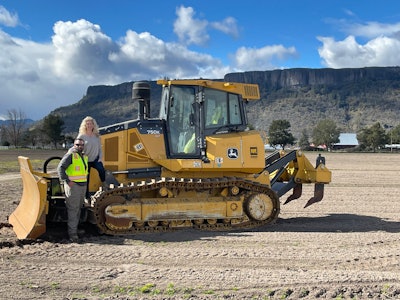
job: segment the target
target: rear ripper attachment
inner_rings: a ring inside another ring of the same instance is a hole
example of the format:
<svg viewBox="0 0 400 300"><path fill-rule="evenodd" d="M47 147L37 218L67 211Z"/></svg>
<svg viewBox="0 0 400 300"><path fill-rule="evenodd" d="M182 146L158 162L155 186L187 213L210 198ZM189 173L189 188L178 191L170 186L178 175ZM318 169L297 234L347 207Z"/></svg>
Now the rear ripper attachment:
<svg viewBox="0 0 400 300"><path fill-rule="evenodd" d="M266 158L266 166L265 170L270 173L270 180L272 188L277 194L280 197L287 193L288 191L293 190L291 195L286 200L283 204L286 204L293 200L300 198L302 194L302 183L314 183L314 196L310 198L304 207L305 208L322 200L324 195L324 185L331 182L331 172L325 165L325 158L319 154L316 161L316 167L314 168L302 152L298 150L294 150L285 155L281 152L276 151Z"/></svg>

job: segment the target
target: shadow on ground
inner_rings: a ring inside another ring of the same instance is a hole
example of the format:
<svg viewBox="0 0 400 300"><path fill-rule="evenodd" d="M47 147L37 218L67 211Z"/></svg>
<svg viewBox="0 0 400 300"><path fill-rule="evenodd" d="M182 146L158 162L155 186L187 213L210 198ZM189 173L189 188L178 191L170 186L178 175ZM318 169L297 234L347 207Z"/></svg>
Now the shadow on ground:
<svg viewBox="0 0 400 300"><path fill-rule="evenodd" d="M376 217L351 214L331 214L326 216L316 217L300 217L279 219L273 224L267 225L251 230L238 230L212 231L189 229L178 229L168 232L143 233L127 235L118 235L112 236L99 233L96 226L89 224L82 225L85 231L80 240L80 243L121 244L126 244L127 239L137 240L145 242L180 242L196 240L211 240L220 236L234 235L241 236L251 235L252 232L330 232L335 233L340 232L344 233L349 232L360 232L383 231L393 233L400 233L400 222L389 221ZM46 233L38 239L33 241L15 241L15 243L9 241L0 248L5 247L20 246L26 244L46 242L65 243L69 243L66 232L66 224L60 223L48 227Z"/></svg>

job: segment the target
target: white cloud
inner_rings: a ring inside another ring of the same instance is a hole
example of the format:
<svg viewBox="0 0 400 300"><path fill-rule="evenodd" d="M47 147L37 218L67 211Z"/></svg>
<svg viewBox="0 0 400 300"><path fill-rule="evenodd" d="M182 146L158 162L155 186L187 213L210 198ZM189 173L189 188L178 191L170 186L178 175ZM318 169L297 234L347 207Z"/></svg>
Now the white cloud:
<svg viewBox="0 0 400 300"><path fill-rule="evenodd" d="M115 41L102 31L100 26L83 19L72 22L59 21L54 24L51 42L41 43L13 37L0 29L0 115L6 115L7 111L13 109L20 109L30 118L38 120L57 108L75 103L80 100L90 85L107 84L117 84L128 81L148 79L153 80L164 77L175 78L221 78L228 72L273 68L274 61L297 55L295 47L287 48L280 45L266 46L260 49L243 47L236 51L232 66L224 65L220 59L188 48L188 44L201 44L210 39L206 29L218 30L234 37L238 35L236 20L228 17L221 21L212 23L194 18L194 9L181 6L177 10L177 18L173 29L184 42L166 42L148 32L139 33L129 29L124 36ZM2 15L8 15L3 11ZM15 22L19 22L17 17Z"/></svg>
<svg viewBox="0 0 400 300"><path fill-rule="evenodd" d="M25 40L13 38L0 30L0 47L2 55L0 57L0 90L1 88L0 100L2 109L1 113L4 114L11 109L20 109L24 111L28 117L35 118L49 112L51 108L58 107L54 100L62 98L58 92L62 92L63 83L55 80L49 65L47 62L52 56L53 51L51 45L45 44L41 44Z"/></svg>
<svg viewBox="0 0 400 300"><path fill-rule="evenodd" d="M58 107L76 103L83 95L89 85L104 84L118 84L129 80L157 79L165 76L172 78L193 78L197 77L220 78L229 70L219 59L214 58L210 55L191 51L183 45L175 43L167 43L146 32L140 34L128 29L125 37L116 42L102 32L100 27L85 20L79 20L75 22L57 22L54 26L54 33L51 43L43 44L15 38L0 30L0 87L2 91L0 95L1 109L0 113L5 114L9 109L20 108L31 118L39 119Z"/></svg>
<svg viewBox="0 0 400 300"><path fill-rule="evenodd" d="M323 61L323 64L332 68L340 68L376 66L395 66L400 65L400 58L398 54L400 51L400 42L398 39L381 36L371 40L362 45L357 42L354 36L349 36L340 42L330 37L318 37L318 40L322 42L322 46L318 50L319 54Z"/></svg>
<svg viewBox="0 0 400 300"><path fill-rule="evenodd" d="M52 40L54 48L54 61L53 63L55 74L62 78L76 79L88 77L96 82L99 79L104 79L109 74L110 64L108 57L111 52L116 51L118 46L107 36L102 32L99 25L93 24L88 21L82 19L75 22L65 22L59 21L53 26L54 33Z"/></svg>
<svg viewBox="0 0 400 300"><path fill-rule="evenodd" d="M400 58L398 54L400 50L400 22L390 24L372 21L368 22L354 22L344 19L331 19L327 21L347 35L343 40L338 40L330 36L320 36L316 38L323 44L317 49L322 61L322 65L334 68L349 68L377 66L385 67L386 66L396 66L400 65ZM354 13L346 11L350 17L356 17Z"/></svg>
<svg viewBox="0 0 400 300"><path fill-rule="evenodd" d="M368 22L364 24L355 23L351 24L346 24L344 30L350 35L369 38L375 38L381 36L388 36L397 35L400 31L400 23L390 24L375 22Z"/></svg>
<svg viewBox="0 0 400 300"><path fill-rule="evenodd" d="M356 16L354 12L353 11L348 9L344 9L344 13L349 16L354 17Z"/></svg>
<svg viewBox="0 0 400 300"><path fill-rule="evenodd" d="M213 22L209 25L212 25L210 26L218 30L235 38L236 38L239 36L239 32L236 19L235 19L232 17L228 17L223 20L224 21L218 22Z"/></svg>
<svg viewBox="0 0 400 300"><path fill-rule="evenodd" d="M172 78L192 78L200 76L210 76L204 73L209 70L211 66L217 70L223 68L221 62L209 55L191 51L184 46L176 43L166 43L147 32L139 34L133 31L129 30L126 35L119 43L119 51L114 53L110 54L110 58L115 64L115 68L114 73L124 76L139 77L142 79L147 76L154 78L158 78L166 76ZM214 70L214 74L221 78L224 74Z"/></svg>
<svg viewBox="0 0 400 300"><path fill-rule="evenodd" d="M177 35L180 41L186 44L191 44L202 45L206 43L209 39L209 35L207 33L207 28L208 22L205 20L195 19L194 17L195 13L193 7L187 7L181 6L176 9L176 13L178 17L174 23L174 31Z"/></svg>
<svg viewBox="0 0 400 300"><path fill-rule="evenodd" d="M208 22L207 20L195 18L195 10L191 7L187 7L181 6L176 9L177 18L174 24L174 31L177 36L181 42L187 45L193 44L203 46L209 41L210 37L208 30L209 28L223 32L223 33L236 38L239 36L239 31L236 19L232 17L227 17L221 21Z"/></svg>
<svg viewBox="0 0 400 300"><path fill-rule="evenodd" d="M298 54L295 47L291 47L287 48L281 45L274 45L270 46L265 46L262 48L250 48L242 47L237 50L233 58L235 65L236 69L240 71L251 70L266 70L274 68L276 65L273 63L278 60L284 60L290 58L295 58Z"/></svg>
<svg viewBox="0 0 400 300"><path fill-rule="evenodd" d="M0 24L2 24L9 27L14 27L18 25L19 23L19 19L17 14L12 14L6 9L2 6L0 4Z"/></svg>

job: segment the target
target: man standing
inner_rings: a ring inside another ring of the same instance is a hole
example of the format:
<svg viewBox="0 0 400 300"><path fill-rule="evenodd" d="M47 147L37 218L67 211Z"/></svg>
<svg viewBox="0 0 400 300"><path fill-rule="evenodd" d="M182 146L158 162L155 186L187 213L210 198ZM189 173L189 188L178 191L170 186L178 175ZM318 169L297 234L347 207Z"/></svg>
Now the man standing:
<svg viewBox="0 0 400 300"><path fill-rule="evenodd" d="M79 238L78 235L78 228L81 210L85 197L87 183L88 167L88 157L83 152L85 143L83 139L77 138L74 142L74 146L64 155L59 164L57 169L60 180L64 185L64 190L66 198L65 201L67 210L68 218L67 222L69 239L73 242L77 242Z"/></svg>

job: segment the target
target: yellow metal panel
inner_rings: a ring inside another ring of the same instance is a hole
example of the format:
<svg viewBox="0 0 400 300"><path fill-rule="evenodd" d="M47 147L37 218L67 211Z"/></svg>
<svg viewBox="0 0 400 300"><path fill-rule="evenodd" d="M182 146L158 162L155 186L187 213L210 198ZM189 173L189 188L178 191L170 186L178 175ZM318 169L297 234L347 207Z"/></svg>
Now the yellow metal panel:
<svg viewBox="0 0 400 300"><path fill-rule="evenodd" d="M291 176L295 176L295 181L298 183L331 183L331 172L324 164L320 164L317 168L314 167L302 151L297 151L296 156L296 162L294 161L290 162L285 170L286 174L282 174L281 177L286 180Z"/></svg>
<svg viewBox="0 0 400 300"><path fill-rule="evenodd" d="M112 216L116 218L127 218L132 220L133 221L142 221L141 204L139 203L131 203L129 202L125 204L113 204L107 207L106 212L107 214Z"/></svg>
<svg viewBox="0 0 400 300"><path fill-rule="evenodd" d="M197 172L201 169L207 172L238 172L242 174L245 173L252 174L261 172L265 166L264 149L264 144L258 132L254 131L247 131L249 132L234 133L210 136L206 138L207 146L207 157L211 160L208 164L199 159L156 159L155 162L173 172Z"/></svg>
<svg viewBox="0 0 400 300"><path fill-rule="evenodd" d="M103 163L106 169L121 170L126 170L127 160L126 151L125 147L127 139L127 131L119 131L117 132L109 133L101 136L101 141L104 153L104 158Z"/></svg>
<svg viewBox="0 0 400 300"><path fill-rule="evenodd" d="M114 136L108 137L108 136L104 139L103 143L104 155L104 159L105 161L116 162L118 161L119 147L118 140L118 136Z"/></svg>
<svg viewBox="0 0 400 300"><path fill-rule="evenodd" d="M203 168L207 169L210 168L214 168L223 170L238 171L246 173L258 173L265 167L264 146L262 139L258 132L254 131L249 131L245 132L225 134L222 136L217 135L206 137L207 145L207 157L211 160L212 164L204 164Z"/></svg>
<svg viewBox="0 0 400 300"><path fill-rule="evenodd" d="M331 181L331 172L325 165L321 164L317 167L316 172L316 182L323 183L330 183Z"/></svg>
<svg viewBox="0 0 400 300"><path fill-rule="evenodd" d="M166 157L166 151L165 146L164 135L160 134L146 134L144 135L140 135L140 138L143 143L144 144L149 157L152 159L165 159Z"/></svg>
<svg viewBox="0 0 400 300"><path fill-rule="evenodd" d="M241 200L224 202L220 197L214 197L201 201L193 200L193 198L165 199L165 201L160 203L159 199L144 199L145 203L141 204L139 203L113 204L107 207L106 212L107 215L113 218L128 219L134 222L157 220L177 220L200 219L236 218L243 217L243 208Z"/></svg>
<svg viewBox="0 0 400 300"><path fill-rule="evenodd" d="M226 202L216 201L221 198L216 198L215 201L210 200L208 201L195 201L191 198L186 199L182 198L181 199L167 200L163 203L149 203L143 204L142 208L143 220L147 221L148 220L177 219L183 220L183 219L206 218L222 218L226 217Z"/></svg>
<svg viewBox="0 0 400 300"><path fill-rule="evenodd" d="M260 99L259 88L257 84L253 84L230 82L226 82L206 80L158 80L157 83L161 85L193 85L206 87L210 88L229 92L242 95L242 99L252 100L256 100Z"/></svg>
<svg viewBox="0 0 400 300"><path fill-rule="evenodd" d="M243 206L241 201L230 201L226 203L227 213L226 212L227 217L239 217L243 216Z"/></svg>

